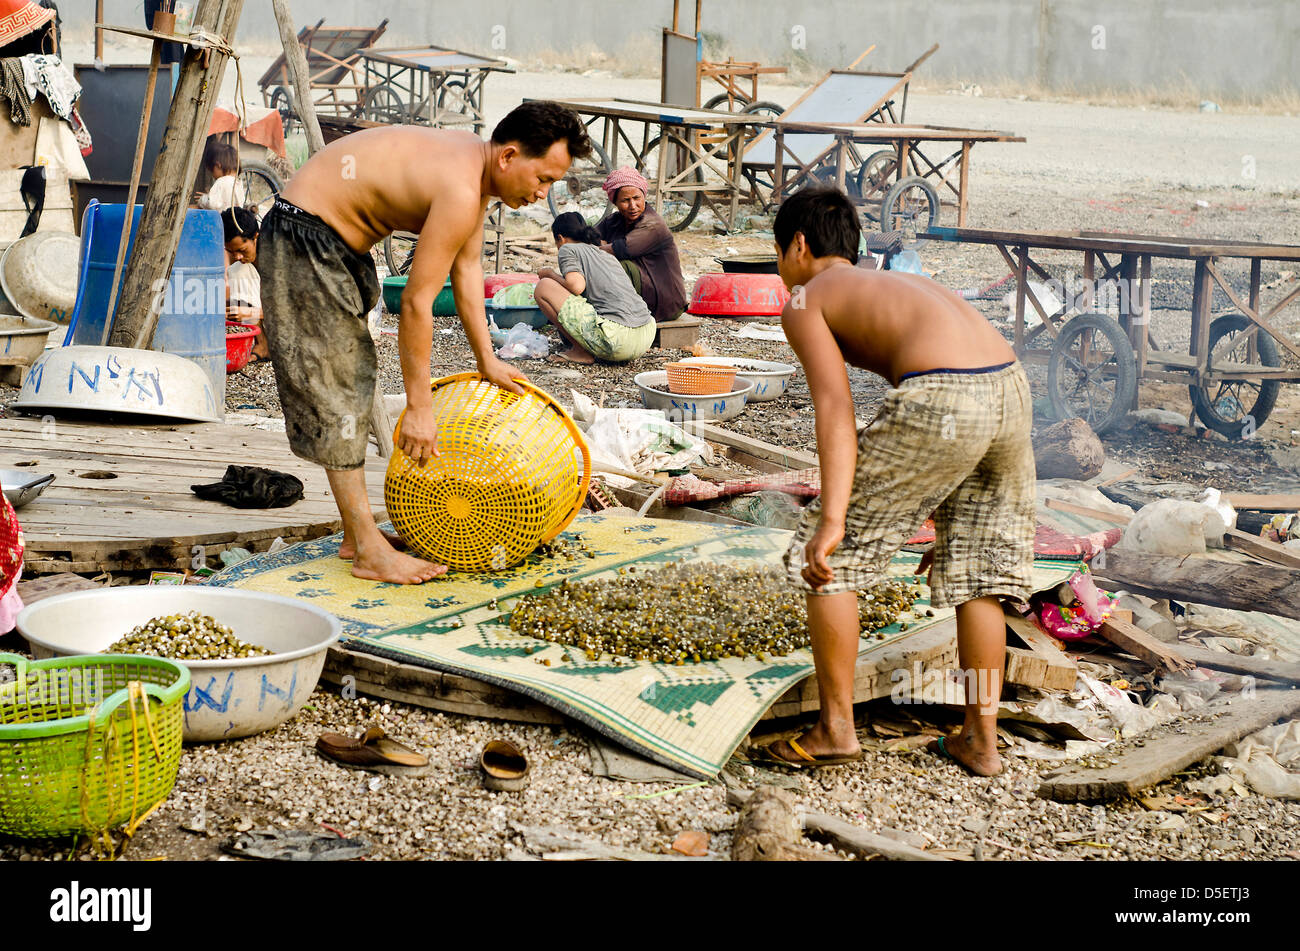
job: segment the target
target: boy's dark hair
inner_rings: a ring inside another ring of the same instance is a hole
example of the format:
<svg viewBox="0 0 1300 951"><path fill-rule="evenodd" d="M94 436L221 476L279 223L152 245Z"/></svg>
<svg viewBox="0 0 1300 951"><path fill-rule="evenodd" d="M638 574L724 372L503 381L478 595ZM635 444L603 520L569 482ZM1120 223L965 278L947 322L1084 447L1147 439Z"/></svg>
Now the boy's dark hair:
<svg viewBox="0 0 1300 951"><path fill-rule="evenodd" d="M560 103L549 101L530 101L521 104L505 116L493 130L491 141L501 146L513 142L518 143L525 155L531 158L542 157L556 141L565 140L571 158L575 160L587 158L592 151L590 139L577 113Z"/></svg>
<svg viewBox="0 0 1300 951"><path fill-rule="evenodd" d="M810 251L814 257L836 256L846 258L852 263L857 264L861 229L857 211L845 193L835 186L816 185L798 191L783 202L776 216L773 226L775 240L783 253L787 250L796 233L803 232Z"/></svg>
<svg viewBox="0 0 1300 951"><path fill-rule="evenodd" d="M553 236L573 239L586 244L599 245L602 239L600 235L579 212L567 212L555 217L551 228Z"/></svg>
<svg viewBox="0 0 1300 951"><path fill-rule="evenodd" d="M224 234L224 242L228 243L235 238L240 237L248 239L254 239L259 235L260 226L257 216L251 211L242 207L233 207L221 211L221 217Z"/></svg>
<svg viewBox="0 0 1300 951"><path fill-rule="evenodd" d="M212 142L205 148L205 167L210 170L217 168L230 172L237 172L239 163L237 150L231 145L221 142Z"/></svg>

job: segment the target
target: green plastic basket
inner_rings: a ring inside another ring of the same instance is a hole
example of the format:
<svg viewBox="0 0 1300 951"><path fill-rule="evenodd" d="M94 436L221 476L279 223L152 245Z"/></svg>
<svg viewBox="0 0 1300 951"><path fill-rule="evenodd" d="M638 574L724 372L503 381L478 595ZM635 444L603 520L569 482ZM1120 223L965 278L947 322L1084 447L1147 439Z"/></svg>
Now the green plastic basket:
<svg viewBox="0 0 1300 951"><path fill-rule="evenodd" d="M170 660L139 655L94 654L55 658L34 662L15 654L0 654L0 664L14 664L17 679L0 687L0 833L33 838L98 832L138 821L168 796L176 780L180 760L184 713L182 703L191 681L188 668Z"/></svg>

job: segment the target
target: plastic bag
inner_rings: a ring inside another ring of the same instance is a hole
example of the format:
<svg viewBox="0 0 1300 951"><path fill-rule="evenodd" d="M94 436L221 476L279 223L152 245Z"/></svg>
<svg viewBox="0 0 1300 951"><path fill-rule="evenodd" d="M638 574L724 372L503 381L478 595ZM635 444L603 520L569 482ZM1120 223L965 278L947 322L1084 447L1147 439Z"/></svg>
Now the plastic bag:
<svg viewBox="0 0 1300 951"><path fill-rule="evenodd" d="M1116 601L1097 588L1091 574L1085 568L1072 576L1062 587L1060 601L1071 600L1070 604L1043 604L1038 615L1042 625L1049 634L1063 640L1083 638L1099 628L1115 611Z"/></svg>
<svg viewBox="0 0 1300 951"><path fill-rule="evenodd" d="M1204 554L1208 547L1221 547L1226 528L1222 515L1206 504L1172 499L1160 499L1141 508L1126 527L1117 549L1142 551L1166 555Z"/></svg>
<svg viewBox="0 0 1300 951"><path fill-rule="evenodd" d="M503 345L497 350L497 355L503 359L534 358L544 358L549 351L549 342L547 338L526 324L520 323L512 327L506 332Z"/></svg>
<svg viewBox="0 0 1300 951"><path fill-rule="evenodd" d="M536 284L527 282L520 282L504 286L495 292L492 298L492 304L493 308L506 307L532 307L536 306L535 294Z"/></svg>
<svg viewBox="0 0 1300 951"><path fill-rule="evenodd" d="M767 490L736 497L719 510L720 514L742 521L762 526L790 530L796 527L802 513L802 508L792 496L778 490Z"/></svg>
<svg viewBox="0 0 1300 951"><path fill-rule="evenodd" d="M701 463L714 463L714 455L707 442L689 434L666 418L662 411L631 408L605 409L597 407L593 401L576 391L571 391L574 418L584 431L595 462L643 474L666 470L682 470ZM611 475L608 479L618 485L619 477Z"/></svg>

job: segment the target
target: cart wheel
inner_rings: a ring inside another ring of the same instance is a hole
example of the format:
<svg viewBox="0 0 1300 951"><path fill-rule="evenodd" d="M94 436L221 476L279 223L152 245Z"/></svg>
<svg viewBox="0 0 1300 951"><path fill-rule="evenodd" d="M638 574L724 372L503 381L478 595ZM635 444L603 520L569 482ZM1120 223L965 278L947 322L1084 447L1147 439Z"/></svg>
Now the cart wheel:
<svg viewBox="0 0 1300 951"><path fill-rule="evenodd" d="M407 124L410 120L409 109L397 91L390 84L382 84L368 90L362 108L362 118L369 120L389 124Z"/></svg>
<svg viewBox="0 0 1300 951"><path fill-rule="evenodd" d="M858 194L863 200L880 201L888 189L897 169L897 153L891 149L884 149L871 154L859 168L856 182Z"/></svg>
<svg viewBox="0 0 1300 951"><path fill-rule="evenodd" d="M1082 417L1096 433L1101 434L1113 427L1131 409L1137 386L1136 360L1131 344L1117 321L1103 314L1090 313L1075 316L1065 324L1053 347L1048 368L1048 391L1053 408L1058 419Z"/></svg>
<svg viewBox="0 0 1300 951"><path fill-rule="evenodd" d="M553 217L566 212L577 211L594 226L612 211L613 207L603 189L603 183L613 169L607 154L599 144L591 141L592 151L588 158L574 161L565 177L553 183L547 192L547 202Z"/></svg>
<svg viewBox="0 0 1300 951"><path fill-rule="evenodd" d="M917 175L901 179L890 188L881 203L880 225L883 232L900 231L904 233L905 247L915 249L926 241L917 236L933 227L939 216L940 204L937 192L929 182Z"/></svg>
<svg viewBox="0 0 1300 951"><path fill-rule="evenodd" d="M453 111L466 116L470 114L466 97L465 82L453 79L445 82L440 86L437 103L438 112Z"/></svg>
<svg viewBox="0 0 1300 951"><path fill-rule="evenodd" d="M765 101L759 100L748 104L740 111L745 114L758 115L765 115L775 118L781 116L786 110L780 105L770 101Z"/></svg>
<svg viewBox="0 0 1300 951"><path fill-rule="evenodd" d="M246 196L244 205L255 211L259 218L263 217L270 208L276 195L282 190L283 184L279 176L266 164L259 162L242 162L237 181L244 186Z"/></svg>
<svg viewBox="0 0 1300 951"><path fill-rule="evenodd" d="M742 95L737 94L729 98L727 93L723 92L709 99L702 108L709 110L717 109L723 111L732 112L743 111L750 101Z"/></svg>
<svg viewBox="0 0 1300 951"><path fill-rule="evenodd" d="M418 236L408 231L395 231L384 239L384 261L388 266L388 273L393 277L408 273L411 269L411 262L415 257L415 240Z"/></svg>
<svg viewBox="0 0 1300 951"><path fill-rule="evenodd" d="M673 192L666 198L653 194L656 188L661 152L662 135L651 140L637 162L637 168L649 181L652 194L648 197L673 232L682 231L694 220L703 203L702 191ZM688 150L680 144L672 143L668 156L669 161L668 174L694 161ZM701 168L696 167L686 180L687 185L701 186L705 183Z"/></svg>
<svg viewBox="0 0 1300 951"><path fill-rule="evenodd" d="M289 135L298 120L293 97L289 89L283 86L277 86L272 91L270 98L269 107L280 113L284 135Z"/></svg>
<svg viewBox="0 0 1300 951"><path fill-rule="evenodd" d="M1250 438L1273 410L1281 387L1280 380L1231 380L1188 386L1195 413L1207 427L1231 439ZM1210 324L1209 349L1212 365L1249 364L1249 343L1245 333L1254 325L1245 315L1235 314L1217 318ZM1272 367L1282 366L1277 345L1273 337L1261 329L1256 334L1259 364Z"/></svg>

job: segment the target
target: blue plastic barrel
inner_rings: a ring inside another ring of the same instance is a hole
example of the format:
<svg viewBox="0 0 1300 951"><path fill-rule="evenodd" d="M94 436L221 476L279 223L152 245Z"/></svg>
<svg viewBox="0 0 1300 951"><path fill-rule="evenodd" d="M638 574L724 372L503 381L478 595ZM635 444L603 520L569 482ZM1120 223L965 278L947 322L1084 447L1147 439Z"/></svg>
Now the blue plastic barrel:
<svg viewBox="0 0 1300 951"><path fill-rule="evenodd" d="M192 208L187 213L169 284L161 300L162 312L152 341L152 349L186 357L199 364L209 376L219 405L224 405L226 372L224 235L219 212ZM90 203L83 214L79 271L81 278L77 293L70 344L76 345L101 345L126 205ZM127 259L131 253L143 206L136 204Z"/></svg>

